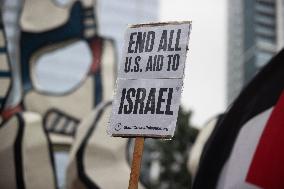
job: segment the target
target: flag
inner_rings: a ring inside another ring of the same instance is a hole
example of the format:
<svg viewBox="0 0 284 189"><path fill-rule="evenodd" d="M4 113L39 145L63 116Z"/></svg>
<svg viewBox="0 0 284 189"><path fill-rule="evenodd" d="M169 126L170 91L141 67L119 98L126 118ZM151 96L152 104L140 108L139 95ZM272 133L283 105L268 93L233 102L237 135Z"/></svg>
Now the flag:
<svg viewBox="0 0 284 189"><path fill-rule="evenodd" d="M284 142L284 50L283 50L271 60L253 79L244 89L234 102L227 112L222 121L216 127L207 142L202 155L198 171L193 184L193 189L201 189L214 188L227 189L231 188L252 189L277 189L284 188L284 149L283 151Z"/></svg>
<svg viewBox="0 0 284 189"><path fill-rule="evenodd" d="M204 146L206 142L207 141L216 125L222 120L223 116L223 114L220 114L210 119L206 124L202 126L202 129L200 129L197 137L193 145L190 150L189 155L189 157L187 165L189 171L193 179L195 177L196 173L197 172L201 154Z"/></svg>

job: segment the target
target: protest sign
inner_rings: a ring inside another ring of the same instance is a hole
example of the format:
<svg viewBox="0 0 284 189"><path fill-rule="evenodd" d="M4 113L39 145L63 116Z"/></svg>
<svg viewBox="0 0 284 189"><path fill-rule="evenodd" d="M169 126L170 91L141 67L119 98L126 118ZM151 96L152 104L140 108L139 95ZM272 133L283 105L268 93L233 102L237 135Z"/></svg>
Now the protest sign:
<svg viewBox="0 0 284 189"><path fill-rule="evenodd" d="M159 23L132 25L127 30L125 34L125 40L122 60L119 68L115 94L110 122L108 128L109 135L114 136L121 136L125 137L130 136L156 137L161 138L171 138L174 134L183 84L183 80L186 57L188 47L189 35L191 27L191 22L170 22L168 23Z"/></svg>

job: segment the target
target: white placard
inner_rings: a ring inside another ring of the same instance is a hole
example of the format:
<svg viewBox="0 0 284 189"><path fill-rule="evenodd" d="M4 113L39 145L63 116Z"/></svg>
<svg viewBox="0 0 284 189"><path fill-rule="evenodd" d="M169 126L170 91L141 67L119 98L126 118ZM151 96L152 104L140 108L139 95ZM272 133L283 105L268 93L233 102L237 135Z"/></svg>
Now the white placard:
<svg viewBox="0 0 284 189"><path fill-rule="evenodd" d="M171 138L174 133L177 119L181 93L183 85L184 70L190 30L191 28L191 22L172 22L168 23L163 23L143 24L130 26L126 31L125 38L123 60L119 68L115 94L110 121L107 131L110 136L122 136L126 137L137 136L167 138Z"/></svg>

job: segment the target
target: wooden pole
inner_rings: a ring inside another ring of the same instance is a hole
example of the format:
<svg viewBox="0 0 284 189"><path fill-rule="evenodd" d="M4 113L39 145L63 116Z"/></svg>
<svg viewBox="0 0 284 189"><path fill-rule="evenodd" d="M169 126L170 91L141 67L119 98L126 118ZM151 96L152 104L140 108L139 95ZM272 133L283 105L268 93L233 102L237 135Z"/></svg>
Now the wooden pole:
<svg viewBox="0 0 284 189"><path fill-rule="evenodd" d="M135 145L133 154L133 158L132 162L130 178L129 183L129 185L128 189L138 189L138 185L140 173L141 163L143 152L144 146L144 142L145 138L143 137L136 137L135 141Z"/></svg>

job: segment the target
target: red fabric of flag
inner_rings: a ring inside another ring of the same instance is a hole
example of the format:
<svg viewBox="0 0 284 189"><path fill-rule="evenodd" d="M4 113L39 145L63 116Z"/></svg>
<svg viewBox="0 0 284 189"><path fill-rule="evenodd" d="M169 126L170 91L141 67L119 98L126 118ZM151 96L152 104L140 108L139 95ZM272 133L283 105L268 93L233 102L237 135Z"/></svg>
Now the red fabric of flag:
<svg viewBox="0 0 284 189"><path fill-rule="evenodd" d="M260 139L258 146L256 150L245 181L251 183L265 189L284 189L284 90L281 96L272 113L268 121L264 131Z"/></svg>

